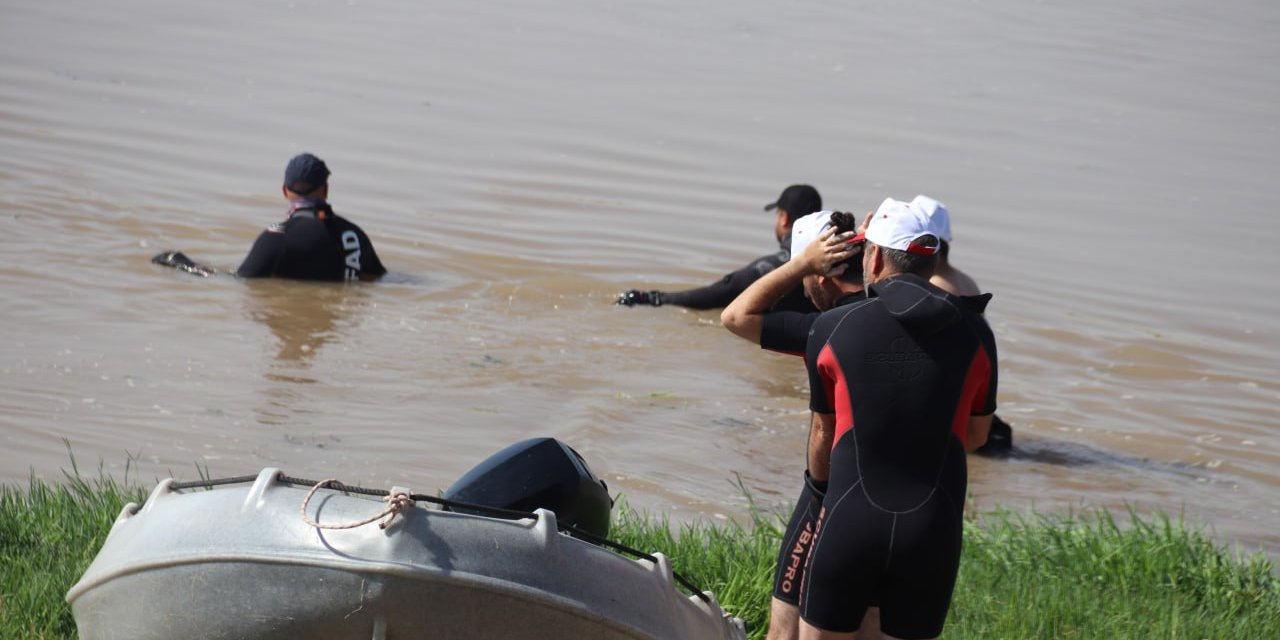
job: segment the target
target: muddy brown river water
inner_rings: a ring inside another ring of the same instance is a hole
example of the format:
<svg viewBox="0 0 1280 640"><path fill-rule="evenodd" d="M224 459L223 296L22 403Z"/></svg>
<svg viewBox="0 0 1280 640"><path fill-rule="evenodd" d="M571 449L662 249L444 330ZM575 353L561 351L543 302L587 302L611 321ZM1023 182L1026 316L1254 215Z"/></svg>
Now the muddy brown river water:
<svg viewBox="0 0 1280 640"><path fill-rule="evenodd" d="M971 490L978 507L1050 510L1099 506L1182 513L1224 541L1280 555L1280 298L1276 185L1280 139L1280 3L1256 1L983 2L550 2L426 3L398 0L178 3L155 0L0 0L0 482L59 477L71 449L80 465L150 482L162 476L238 475L277 465L294 475L430 491L444 487L489 453L518 439L546 434L570 442L630 504L679 519L740 517L747 508L736 478L764 505L782 506L797 487L807 426L807 384L799 359L764 353L724 331L716 313L611 306L615 292L632 287L679 288L707 283L772 249L771 218L760 207L793 181L816 184L829 207L864 212L886 198L928 193L950 204L955 230L953 261L996 295L988 313L1001 346L1000 413L1017 431L1011 458L971 460ZM192 277L149 264L150 255L172 247L218 267L234 268L260 229L284 215L279 190L284 162L301 150L320 154L332 167L331 203L368 232L393 275L379 284L346 286Z"/></svg>

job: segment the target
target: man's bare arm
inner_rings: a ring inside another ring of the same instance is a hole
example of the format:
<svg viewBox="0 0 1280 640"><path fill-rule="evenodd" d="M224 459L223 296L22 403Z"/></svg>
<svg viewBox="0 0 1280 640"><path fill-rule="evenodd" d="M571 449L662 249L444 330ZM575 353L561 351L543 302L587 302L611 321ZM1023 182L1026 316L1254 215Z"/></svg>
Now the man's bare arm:
<svg viewBox="0 0 1280 640"><path fill-rule="evenodd" d="M984 416L972 416L969 418L964 447L967 452L971 453L985 444L988 438L994 414L989 414Z"/></svg>
<svg viewBox="0 0 1280 640"><path fill-rule="evenodd" d="M791 260L758 279L739 295L722 311L721 319L727 329L735 334L756 344L760 342L764 315L784 296L801 282L806 272L800 261Z"/></svg>
<svg viewBox="0 0 1280 640"><path fill-rule="evenodd" d="M812 415L807 457L808 470L811 477L815 480L821 482L829 482L831 452L834 440L835 422L835 413L814 413Z"/></svg>
<svg viewBox="0 0 1280 640"><path fill-rule="evenodd" d="M725 326L733 333L756 344L760 342L763 324L763 316L784 296L801 283L805 275L827 272L832 266L849 256L849 248L847 241L854 234L848 233L837 235L834 228L823 231L802 253L757 280L732 301L722 312L721 319Z"/></svg>

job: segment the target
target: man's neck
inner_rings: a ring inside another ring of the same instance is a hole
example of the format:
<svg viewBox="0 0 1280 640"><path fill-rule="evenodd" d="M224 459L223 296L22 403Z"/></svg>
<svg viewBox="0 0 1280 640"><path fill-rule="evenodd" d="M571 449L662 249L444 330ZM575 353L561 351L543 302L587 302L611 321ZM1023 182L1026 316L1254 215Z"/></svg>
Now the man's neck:
<svg viewBox="0 0 1280 640"><path fill-rule="evenodd" d="M315 199L299 197L290 199L288 211L288 216L293 216L295 212L302 210L305 211L310 210L320 212L328 211L329 207L323 199Z"/></svg>
<svg viewBox="0 0 1280 640"><path fill-rule="evenodd" d="M864 285L860 282L852 283L843 281L839 281L839 286L842 296L846 296L863 292L865 289Z"/></svg>

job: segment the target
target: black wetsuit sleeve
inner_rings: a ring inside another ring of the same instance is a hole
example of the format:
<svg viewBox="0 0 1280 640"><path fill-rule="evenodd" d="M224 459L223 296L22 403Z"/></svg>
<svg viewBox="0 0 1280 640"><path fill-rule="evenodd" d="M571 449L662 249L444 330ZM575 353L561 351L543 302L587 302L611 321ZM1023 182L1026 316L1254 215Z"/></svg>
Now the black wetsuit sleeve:
<svg viewBox="0 0 1280 640"><path fill-rule="evenodd" d="M760 346L764 349L792 355L805 356L809 332L818 313L803 313L792 311L772 311L764 315L762 321Z"/></svg>
<svg viewBox="0 0 1280 640"><path fill-rule="evenodd" d="M361 273L376 277L385 275L387 271L375 251L371 241L367 235L358 227L354 227L358 233L362 247L361 258Z"/></svg>
<svg viewBox="0 0 1280 640"><path fill-rule="evenodd" d="M269 277L274 275L275 268L284 246L284 234L268 230L261 233L256 240L249 253L236 272L237 276L247 278Z"/></svg>
<svg viewBox="0 0 1280 640"><path fill-rule="evenodd" d="M985 387L974 401L974 405L971 408L971 415L990 415L995 412L998 381L998 359L995 339L989 326L983 318L979 317L975 320L978 325L980 345L986 353L990 369Z"/></svg>
<svg viewBox="0 0 1280 640"><path fill-rule="evenodd" d="M667 305L676 305L696 309L709 309L725 307L762 275L753 264L726 275L719 281L704 287L674 292L662 292L662 304Z"/></svg>

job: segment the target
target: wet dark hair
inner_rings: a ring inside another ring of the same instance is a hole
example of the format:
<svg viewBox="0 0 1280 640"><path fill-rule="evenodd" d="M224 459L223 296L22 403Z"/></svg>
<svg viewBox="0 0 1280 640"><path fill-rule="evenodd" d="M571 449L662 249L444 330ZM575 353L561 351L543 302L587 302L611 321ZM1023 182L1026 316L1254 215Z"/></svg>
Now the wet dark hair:
<svg viewBox="0 0 1280 640"><path fill-rule="evenodd" d="M860 243L854 246L849 258L832 267L837 267L841 264L848 266L837 278L847 282L857 282L862 280L863 276L862 260L865 243ZM834 211L830 218L830 225L835 228L837 234L856 231L857 224L856 215L847 212Z"/></svg>
<svg viewBox="0 0 1280 640"><path fill-rule="evenodd" d="M912 273L923 276L931 275L937 264L938 254L928 256L881 246L880 248L885 257L886 262L900 272ZM924 247L938 247L941 240L935 236L927 234L916 238L912 244L920 245Z"/></svg>

